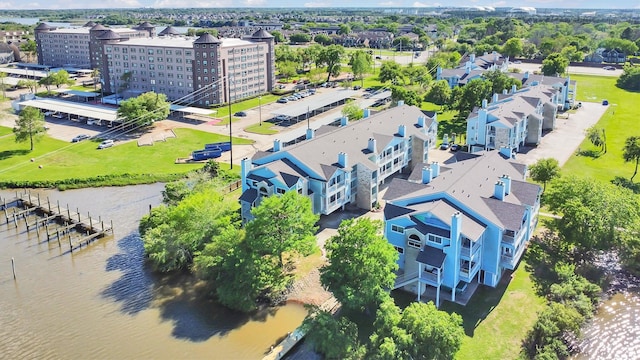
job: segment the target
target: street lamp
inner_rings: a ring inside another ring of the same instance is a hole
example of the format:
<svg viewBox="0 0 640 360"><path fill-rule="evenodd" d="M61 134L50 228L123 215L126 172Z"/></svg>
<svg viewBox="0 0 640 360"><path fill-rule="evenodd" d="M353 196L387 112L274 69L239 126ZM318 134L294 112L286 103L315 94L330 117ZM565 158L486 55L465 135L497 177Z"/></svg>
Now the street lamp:
<svg viewBox="0 0 640 360"><path fill-rule="evenodd" d="M259 124L261 128L262 123L261 106L261 98L263 97L259 96L259 119L260 123Z"/></svg>

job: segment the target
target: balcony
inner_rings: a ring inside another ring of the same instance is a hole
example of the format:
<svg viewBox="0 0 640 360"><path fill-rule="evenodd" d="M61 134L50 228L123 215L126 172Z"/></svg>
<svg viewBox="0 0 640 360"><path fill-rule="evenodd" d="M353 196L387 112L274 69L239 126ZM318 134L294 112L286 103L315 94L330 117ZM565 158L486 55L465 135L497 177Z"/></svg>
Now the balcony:
<svg viewBox="0 0 640 360"><path fill-rule="evenodd" d="M439 286L442 282L443 277L440 269L440 273L436 270L435 269L436 273L429 271L425 270L420 274L419 279L420 282L425 283L432 286Z"/></svg>
<svg viewBox="0 0 640 360"><path fill-rule="evenodd" d="M461 248L461 256L469 258L476 255L476 254L482 246L481 247L481 242L472 242L470 241L465 244L465 242L463 242L463 244Z"/></svg>
<svg viewBox="0 0 640 360"><path fill-rule="evenodd" d="M468 282L472 280L472 279L477 273L480 267L480 262L472 262L470 267L469 269L469 264L463 265L461 265L459 275L460 273L460 279Z"/></svg>

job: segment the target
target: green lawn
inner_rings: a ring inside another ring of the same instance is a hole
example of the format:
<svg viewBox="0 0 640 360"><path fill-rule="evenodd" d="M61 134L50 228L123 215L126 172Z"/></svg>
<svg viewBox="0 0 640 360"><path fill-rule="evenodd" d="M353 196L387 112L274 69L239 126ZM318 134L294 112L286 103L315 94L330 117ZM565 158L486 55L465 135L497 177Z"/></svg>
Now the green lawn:
<svg viewBox="0 0 640 360"><path fill-rule="evenodd" d="M622 156L622 151L626 137L640 135L640 129L637 125L637 105L640 101L640 94L619 89L615 85L617 78L613 77L578 75L571 75L572 80L578 81L578 101L600 102L603 98L610 102L609 108L598 123L596 127L605 128L608 152L596 158L584 156L572 156L563 168L563 173L593 178L603 181L610 181L616 176L630 178L633 173L634 163L624 163ZM596 149L586 138L580 146L581 149Z"/></svg>
<svg viewBox="0 0 640 360"><path fill-rule="evenodd" d="M155 142L153 146L138 147L136 141L119 144L109 149L97 150L97 141L86 141L74 144L46 137L36 144L33 152L29 152L29 143L15 143L13 136L0 137L0 181L27 181L58 180L74 178L85 178L103 175L132 174L164 174L183 173L201 167L203 164L174 164L176 158L189 156L191 151L204 148L204 144L214 142L227 141L228 137L190 129L176 129L177 138L169 139L165 142ZM233 143L238 145L251 144L251 140L238 138L234 138ZM6 134L10 129L0 127L0 134ZM43 165L42 169L37 167ZM35 161L31 162L32 157Z"/></svg>
<svg viewBox="0 0 640 360"><path fill-rule="evenodd" d="M95 88L94 85L85 86L81 85L72 85L74 86L70 86L69 89L78 91L89 92L99 92L100 90Z"/></svg>
<svg viewBox="0 0 640 360"><path fill-rule="evenodd" d="M269 94L261 96L261 99L257 98L254 98L239 102L231 105L231 110L232 114L240 111L244 111L258 107L261 105L269 104L275 102L279 97L278 95ZM229 109L227 105L214 109L217 112L211 116L221 119L221 121L215 125L227 125L229 122ZM233 116L233 120L238 120L239 118Z"/></svg>
<svg viewBox="0 0 640 360"><path fill-rule="evenodd" d="M258 123L249 126L244 129L244 131L252 133L267 135L270 135L278 133L279 131L271 128L275 125L274 124L267 122L262 121L262 124Z"/></svg>

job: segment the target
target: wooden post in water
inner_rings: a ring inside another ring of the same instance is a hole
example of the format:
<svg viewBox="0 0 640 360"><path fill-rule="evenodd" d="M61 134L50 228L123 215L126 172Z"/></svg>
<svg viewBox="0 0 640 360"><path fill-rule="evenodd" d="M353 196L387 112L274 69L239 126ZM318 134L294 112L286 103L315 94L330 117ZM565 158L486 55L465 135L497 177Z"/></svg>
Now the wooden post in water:
<svg viewBox="0 0 640 360"><path fill-rule="evenodd" d="M104 222L102 221L100 221L101 223L102 232L104 232Z"/></svg>
<svg viewBox="0 0 640 360"><path fill-rule="evenodd" d="M13 215L14 225L17 229L18 226L17 221L17 217L14 211Z"/></svg>
<svg viewBox="0 0 640 360"><path fill-rule="evenodd" d="M111 220L111 229L110 229L113 236L114 231L113 233L114 230L113 225L113 220Z"/></svg>
<svg viewBox="0 0 640 360"><path fill-rule="evenodd" d="M39 227L38 223L39 224L37 220L36 220L35 224L36 228L36 233L38 238L38 242L39 242L40 230L39 232Z"/></svg>
<svg viewBox="0 0 640 360"><path fill-rule="evenodd" d="M72 241L71 243L71 238L69 235L68 241L69 239L70 252L73 252Z"/></svg>
<svg viewBox="0 0 640 360"><path fill-rule="evenodd" d="M59 200L57 200L58 215L59 213L61 215L60 207Z"/></svg>
<svg viewBox="0 0 640 360"><path fill-rule="evenodd" d="M92 217L91 219L90 214L88 211L88 216L90 228L91 233L92 232L94 231L92 223Z"/></svg>
<svg viewBox="0 0 640 360"><path fill-rule="evenodd" d="M153 205L149 204L149 214L151 214L152 210L152 206Z"/></svg>
<svg viewBox="0 0 640 360"><path fill-rule="evenodd" d="M16 279L15 265L15 261L13 257L12 256L11 260L13 276L14 280Z"/></svg>
<svg viewBox="0 0 640 360"><path fill-rule="evenodd" d="M38 205L40 208L41 204L40 197L40 193L37 194Z"/></svg>
<svg viewBox="0 0 640 360"><path fill-rule="evenodd" d="M47 197L47 201L49 213L50 216L51 214L51 203L49 197Z"/></svg>
<svg viewBox="0 0 640 360"><path fill-rule="evenodd" d="M70 215L70 209L68 203L67 206L67 208L68 218L70 222L72 219Z"/></svg>
<svg viewBox="0 0 640 360"><path fill-rule="evenodd" d="M77 207L76 212L78 216L78 221L80 224L81 220L79 211L79 207L78 209Z"/></svg>

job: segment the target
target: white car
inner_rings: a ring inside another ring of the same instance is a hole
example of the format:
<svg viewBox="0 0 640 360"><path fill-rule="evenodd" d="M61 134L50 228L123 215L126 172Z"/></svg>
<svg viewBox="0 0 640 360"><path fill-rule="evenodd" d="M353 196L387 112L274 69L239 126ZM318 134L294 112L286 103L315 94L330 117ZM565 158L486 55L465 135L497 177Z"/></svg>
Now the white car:
<svg viewBox="0 0 640 360"><path fill-rule="evenodd" d="M115 144L113 140L105 140L98 145L98 149L103 149L111 147Z"/></svg>

